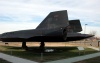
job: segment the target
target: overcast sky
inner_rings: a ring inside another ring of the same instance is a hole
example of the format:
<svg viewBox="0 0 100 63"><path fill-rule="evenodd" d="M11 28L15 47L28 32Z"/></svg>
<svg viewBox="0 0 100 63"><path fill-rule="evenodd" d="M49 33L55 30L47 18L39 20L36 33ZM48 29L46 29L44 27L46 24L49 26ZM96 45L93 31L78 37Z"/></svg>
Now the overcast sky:
<svg viewBox="0 0 100 63"><path fill-rule="evenodd" d="M86 33L89 33L91 31L96 31L98 36L100 35L100 27L99 29L100 25L100 0L0 0L0 34L6 32L14 31L18 30L31 29L35 29L40 22L51 12L54 11L63 10L67 10L68 12L68 16L69 20L78 19L80 19L83 29L84 32L85 24L89 24L86 27Z"/></svg>

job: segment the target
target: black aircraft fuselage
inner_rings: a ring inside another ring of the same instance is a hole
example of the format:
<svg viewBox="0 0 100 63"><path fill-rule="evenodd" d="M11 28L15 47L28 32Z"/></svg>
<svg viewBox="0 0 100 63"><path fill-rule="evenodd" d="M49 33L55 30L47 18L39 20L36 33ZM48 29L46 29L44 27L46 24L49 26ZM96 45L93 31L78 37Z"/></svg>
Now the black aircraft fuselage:
<svg viewBox="0 0 100 63"><path fill-rule="evenodd" d="M27 30L12 32L4 33L4 37L6 34L6 36L10 36L10 37L10 38L2 38L1 40L5 42L24 42L22 41L31 42L42 42L40 41L47 42L61 42L72 41L84 39L92 36L90 35L88 35L74 32L68 32L68 28L64 27L60 28L52 29L37 29ZM12 36L16 34L20 34L21 36L22 32L24 34L25 32L26 36L27 36L27 32L28 34L29 32L34 35L36 36L33 36L27 39L27 38L28 37L22 38L20 37L16 38L18 37L14 38L13 37L11 38L11 35ZM38 36L39 33L40 36Z"/></svg>

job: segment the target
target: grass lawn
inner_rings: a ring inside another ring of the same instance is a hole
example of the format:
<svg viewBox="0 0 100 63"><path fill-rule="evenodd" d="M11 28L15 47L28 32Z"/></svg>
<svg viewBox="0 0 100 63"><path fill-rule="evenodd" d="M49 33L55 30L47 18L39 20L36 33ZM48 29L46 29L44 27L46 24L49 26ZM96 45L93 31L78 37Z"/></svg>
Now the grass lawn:
<svg viewBox="0 0 100 63"><path fill-rule="evenodd" d="M100 63L100 56L93 58L81 61L75 62L76 63Z"/></svg>
<svg viewBox="0 0 100 63"><path fill-rule="evenodd" d="M12 63L5 60L0 58L0 63Z"/></svg>
<svg viewBox="0 0 100 63"><path fill-rule="evenodd" d="M39 61L37 62L41 61L41 54L39 51L39 48L37 47L30 47L31 51L26 51L21 48L22 47L18 47L4 46L0 46L0 52L1 52L12 55L19 57L24 58L35 61ZM43 60L42 61L47 62L45 61L50 61L62 59L73 57L79 56L78 49L75 47L49 47L51 48L47 47L45 48L48 49L54 49L54 52L47 52L43 53ZM88 54L98 52L94 50L89 48L88 48L85 49L87 55ZM85 54L80 54L83 55Z"/></svg>

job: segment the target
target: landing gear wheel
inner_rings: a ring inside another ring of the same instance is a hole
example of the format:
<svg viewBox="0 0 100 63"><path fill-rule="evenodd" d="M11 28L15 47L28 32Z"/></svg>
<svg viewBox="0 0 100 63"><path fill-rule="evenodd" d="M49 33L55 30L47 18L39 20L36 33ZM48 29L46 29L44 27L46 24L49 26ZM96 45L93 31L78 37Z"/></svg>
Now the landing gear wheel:
<svg viewBox="0 0 100 63"><path fill-rule="evenodd" d="M65 30L63 33L63 40L66 41L67 39L67 32Z"/></svg>

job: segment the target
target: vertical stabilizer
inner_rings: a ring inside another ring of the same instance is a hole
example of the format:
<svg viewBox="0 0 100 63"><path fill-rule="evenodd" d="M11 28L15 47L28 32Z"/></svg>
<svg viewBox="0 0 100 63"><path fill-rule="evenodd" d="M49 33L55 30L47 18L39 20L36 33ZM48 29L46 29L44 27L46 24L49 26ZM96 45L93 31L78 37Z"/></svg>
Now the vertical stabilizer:
<svg viewBox="0 0 100 63"><path fill-rule="evenodd" d="M70 26L74 33L75 32L81 32L82 30L82 29L81 25L80 20L70 20L69 23Z"/></svg>
<svg viewBox="0 0 100 63"><path fill-rule="evenodd" d="M59 11L51 12L39 25L36 29L44 28L48 29L52 28L65 27L69 25L68 19L67 10L62 10L64 11Z"/></svg>

